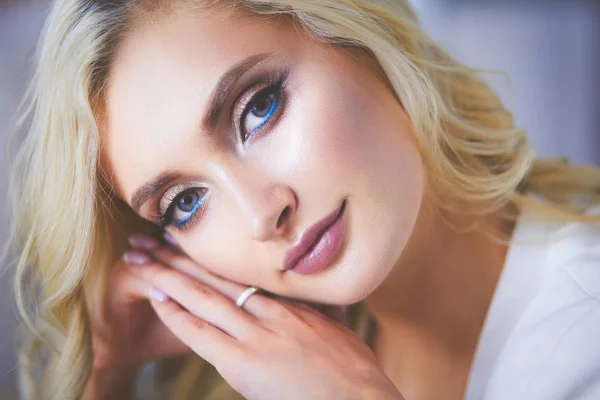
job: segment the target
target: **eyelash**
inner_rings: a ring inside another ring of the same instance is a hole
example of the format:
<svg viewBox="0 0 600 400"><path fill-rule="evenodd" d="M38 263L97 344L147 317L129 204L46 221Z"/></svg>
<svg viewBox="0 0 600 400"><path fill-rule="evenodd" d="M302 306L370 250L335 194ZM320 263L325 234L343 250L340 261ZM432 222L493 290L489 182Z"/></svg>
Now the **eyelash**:
<svg viewBox="0 0 600 400"><path fill-rule="evenodd" d="M266 75L256 83L247 88L239 98L234 102L234 112L232 116L232 124L236 129L236 135L241 138L244 143L255 135L261 132L277 117L281 114L284 108L286 95L284 85L289 74L289 69L281 69L276 71L268 71ZM257 99L266 97L273 94L275 95L275 103L276 107L274 112L256 128L251 133L244 133L244 129L242 125L251 110L251 106L255 103ZM246 103L244 107L236 107L237 104L246 97L251 97ZM265 86L260 90L256 91L253 95L249 95L256 86Z"/></svg>
<svg viewBox="0 0 600 400"><path fill-rule="evenodd" d="M206 207L207 201L205 195L206 189L195 187L187 187L179 188L175 187L170 189L161 201L169 204L164 214L159 213L155 217L157 224L163 228L173 225L178 230L183 231L192 226L195 221L202 215ZM179 225L172 222L172 215L178 199L184 194L191 190L200 191L204 196L190 216ZM160 208L160 202L158 207Z"/></svg>
<svg viewBox="0 0 600 400"><path fill-rule="evenodd" d="M241 138L244 143L254 136L261 133L265 129L281 114L285 106L285 93L284 84L289 74L289 70L285 69L281 69L274 72L269 71L265 77L244 90L234 103L235 110L232 115L232 124L235 128L236 134ZM206 198L202 199L199 204L185 222L178 225L173 224L172 219L172 215L178 199L185 193L191 190L205 191L199 188L192 187L188 187L181 190L169 190L161 202L168 202L169 205L164 213L159 212L154 218L163 229L171 225L177 229L183 231L191 227L198 218L204 213L206 206ZM242 125L256 100L274 94L275 96L275 109L259 126L255 128L249 133L245 134ZM263 89L259 90L253 94L243 107L235 107L253 88L261 85L266 85ZM160 203L157 208L160 208Z"/></svg>

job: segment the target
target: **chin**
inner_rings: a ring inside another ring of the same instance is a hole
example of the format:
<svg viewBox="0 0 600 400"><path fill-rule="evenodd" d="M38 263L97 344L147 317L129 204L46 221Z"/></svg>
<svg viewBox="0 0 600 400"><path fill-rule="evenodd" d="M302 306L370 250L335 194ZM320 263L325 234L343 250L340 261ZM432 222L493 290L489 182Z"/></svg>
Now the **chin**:
<svg viewBox="0 0 600 400"><path fill-rule="evenodd" d="M331 265L327 270L323 271L323 275L310 284L313 296L305 300L334 305L350 305L364 300L381 285L392 270L399 256L396 252L390 253L389 249L398 247L389 246L386 253L380 248L376 250L362 247L360 248L352 248L339 260ZM375 253L382 256L374 257Z"/></svg>

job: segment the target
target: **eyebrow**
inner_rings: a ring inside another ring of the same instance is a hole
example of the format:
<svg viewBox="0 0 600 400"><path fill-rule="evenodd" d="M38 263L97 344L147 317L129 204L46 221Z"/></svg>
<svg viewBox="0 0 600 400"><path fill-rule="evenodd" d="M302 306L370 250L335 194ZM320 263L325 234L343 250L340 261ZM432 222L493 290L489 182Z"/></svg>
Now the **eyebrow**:
<svg viewBox="0 0 600 400"><path fill-rule="evenodd" d="M233 86L248 72L259 64L272 57L273 53L260 53L248 57L237 63L221 76L210 96L209 105L206 113L203 119L202 127L205 132L213 132L222 114L225 103ZM137 213L142 205L156 193L160 189L181 176L180 174L172 171L167 171L145 183L135 191L131 198L132 207Z"/></svg>
<svg viewBox="0 0 600 400"><path fill-rule="evenodd" d="M156 192L169 183L177 179L181 176L179 173L172 171L166 171L154 178L150 181L146 183L136 191L133 195L131 201L132 207L137 213L142 205L156 193Z"/></svg>
<svg viewBox="0 0 600 400"><path fill-rule="evenodd" d="M215 130L216 125L219 120L230 91L241 77L259 64L272 57L272 53L260 53L249 57L236 64L221 77L210 96L210 100L208 110L203 121L203 130L210 132Z"/></svg>

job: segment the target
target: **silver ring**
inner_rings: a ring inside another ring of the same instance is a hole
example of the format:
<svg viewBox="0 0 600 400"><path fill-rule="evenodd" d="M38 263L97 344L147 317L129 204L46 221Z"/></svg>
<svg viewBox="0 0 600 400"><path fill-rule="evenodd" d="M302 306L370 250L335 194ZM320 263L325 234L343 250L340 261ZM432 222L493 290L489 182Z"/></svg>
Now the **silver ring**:
<svg viewBox="0 0 600 400"><path fill-rule="evenodd" d="M236 301L236 305L241 308L248 298L254 294L258 291L259 291L259 288L254 286L250 286L252 287L249 287L238 297Z"/></svg>

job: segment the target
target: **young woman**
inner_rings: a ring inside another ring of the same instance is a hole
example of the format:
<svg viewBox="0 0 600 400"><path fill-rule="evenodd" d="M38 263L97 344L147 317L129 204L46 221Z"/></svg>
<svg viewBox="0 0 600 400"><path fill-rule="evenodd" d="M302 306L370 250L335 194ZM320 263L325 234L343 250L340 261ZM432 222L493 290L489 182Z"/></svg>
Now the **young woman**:
<svg viewBox="0 0 600 400"><path fill-rule="evenodd" d="M25 398L74 399L131 399L141 364L158 360L153 389L160 398L340 399L600 399L600 251L597 206L600 202L600 172L592 167L572 167L562 160L534 160L521 129L478 73L451 58L421 31L409 6L402 0L130 0L126 1L56 0L42 37L36 74L23 119L30 121L16 157L11 192L14 208L13 241L17 254L17 294L24 319L35 334L22 350L22 385Z"/></svg>

